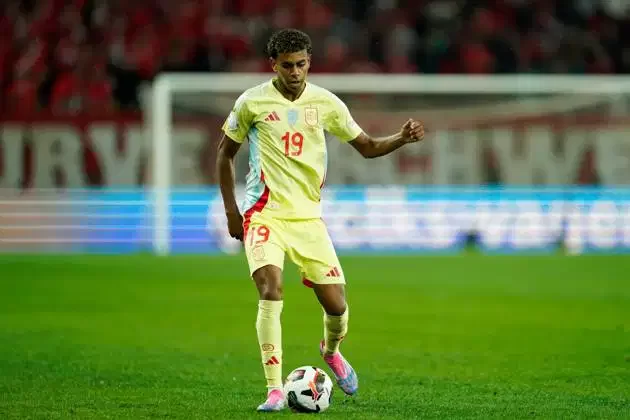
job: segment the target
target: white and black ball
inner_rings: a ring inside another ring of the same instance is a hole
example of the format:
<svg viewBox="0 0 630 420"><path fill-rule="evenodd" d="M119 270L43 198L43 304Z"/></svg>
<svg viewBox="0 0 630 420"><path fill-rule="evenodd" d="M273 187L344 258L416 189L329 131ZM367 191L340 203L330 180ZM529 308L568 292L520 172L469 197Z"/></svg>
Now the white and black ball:
<svg viewBox="0 0 630 420"><path fill-rule="evenodd" d="M284 385L284 392L287 404L290 409L296 412L311 413L317 413L322 412L328 409L330 405L333 391L333 383L328 374L318 367L308 366L303 366L295 369L288 375Z"/></svg>

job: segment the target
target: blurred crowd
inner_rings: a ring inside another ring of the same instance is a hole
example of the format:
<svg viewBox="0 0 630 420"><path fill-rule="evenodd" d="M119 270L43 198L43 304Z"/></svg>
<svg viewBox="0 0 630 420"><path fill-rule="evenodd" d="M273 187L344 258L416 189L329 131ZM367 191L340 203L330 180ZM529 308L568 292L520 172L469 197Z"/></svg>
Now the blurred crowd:
<svg viewBox="0 0 630 420"><path fill-rule="evenodd" d="M82 112L104 113L138 107L138 86L163 71L225 72L270 71L264 54L267 37L277 28L298 27L310 34L314 43L313 72L451 73L628 73L630 69L630 0L247 0L3 0L0 6L0 83L3 93L3 112L45 110L60 114Z"/></svg>

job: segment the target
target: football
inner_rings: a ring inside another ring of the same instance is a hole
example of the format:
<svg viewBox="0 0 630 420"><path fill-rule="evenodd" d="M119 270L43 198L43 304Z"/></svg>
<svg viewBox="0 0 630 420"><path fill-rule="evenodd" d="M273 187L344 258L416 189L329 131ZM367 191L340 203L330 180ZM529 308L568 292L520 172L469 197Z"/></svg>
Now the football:
<svg viewBox="0 0 630 420"><path fill-rule="evenodd" d="M311 366L303 366L295 369L289 374L285 382L284 389L288 407L294 412L311 413L318 413L327 410L330 404L333 391L333 384L331 378L322 369Z"/></svg>

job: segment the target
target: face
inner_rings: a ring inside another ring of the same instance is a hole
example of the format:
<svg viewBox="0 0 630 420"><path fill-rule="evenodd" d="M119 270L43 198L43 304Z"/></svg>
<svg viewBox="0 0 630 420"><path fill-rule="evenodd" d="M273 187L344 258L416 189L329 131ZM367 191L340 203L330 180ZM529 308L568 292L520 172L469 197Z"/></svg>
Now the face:
<svg viewBox="0 0 630 420"><path fill-rule="evenodd" d="M272 68L277 75L279 80L288 91L297 93L301 90L306 78L310 65L310 57L305 49L299 52L279 54L276 59L271 58Z"/></svg>

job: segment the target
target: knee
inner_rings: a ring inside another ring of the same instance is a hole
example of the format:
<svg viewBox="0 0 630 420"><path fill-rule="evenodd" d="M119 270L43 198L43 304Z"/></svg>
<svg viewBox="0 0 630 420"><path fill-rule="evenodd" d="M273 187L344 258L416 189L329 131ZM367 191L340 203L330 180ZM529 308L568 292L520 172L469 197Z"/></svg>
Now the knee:
<svg viewBox="0 0 630 420"><path fill-rule="evenodd" d="M253 277L261 300L269 300L278 301L283 299L283 293L280 269L274 266L267 266L259 269L254 273Z"/></svg>
<svg viewBox="0 0 630 420"><path fill-rule="evenodd" d="M283 299L283 294L282 287L267 285L259 289L259 296L261 300L279 301Z"/></svg>
<svg viewBox="0 0 630 420"><path fill-rule="evenodd" d="M334 302L330 303L324 307L325 312L329 315L332 316L340 316L344 314L347 308L347 306L345 300L341 300Z"/></svg>
<svg viewBox="0 0 630 420"><path fill-rule="evenodd" d="M315 292L326 314L333 316L340 316L344 314L347 308L347 305L345 297L345 290L344 285L334 284L332 285L319 285L315 286Z"/></svg>

